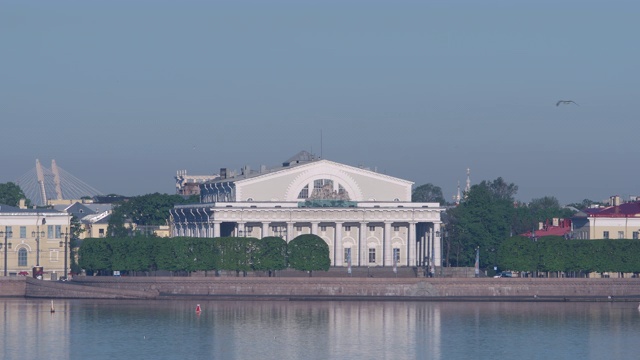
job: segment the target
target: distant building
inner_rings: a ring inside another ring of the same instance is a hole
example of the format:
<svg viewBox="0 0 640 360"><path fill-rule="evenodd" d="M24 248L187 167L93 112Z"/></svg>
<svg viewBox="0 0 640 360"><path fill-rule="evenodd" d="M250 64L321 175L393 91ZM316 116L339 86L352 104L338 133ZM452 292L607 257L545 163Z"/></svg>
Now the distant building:
<svg viewBox="0 0 640 360"><path fill-rule="evenodd" d="M305 150L274 168L252 172L246 167L238 174L222 168L217 179L200 184L200 204L178 205L171 211L172 236L218 237L227 236L256 237L279 236L288 241L302 234L317 234L329 245L332 266L420 266L441 264L441 251L440 232L442 207L437 203L411 203L412 182L368 170L317 158Z"/></svg>
<svg viewBox="0 0 640 360"><path fill-rule="evenodd" d="M20 274L32 274L32 269L36 266L43 266L45 279L64 276L64 242L69 239L70 229L70 221L71 217L69 214L51 209L32 209L8 206L0 204L0 230L2 234L0 242L2 246L0 259L4 260L5 252L7 257L7 276L14 276ZM7 247L4 246L5 236L7 241ZM3 267L0 275L5 275Z"/></svg>
<svg viewBox="0 0 640 360"><path fill-rule="evenodd" d="M92 238L102 238L107 236L108 225L112 210L113 204L93 203L84 203L77 202L70 205L58 205L54 206L54 209L66 212L76 218L80 222L82 231L78 237L79 239Z"/></svg>
<svg viewBox="0 0 640 360"><path fill-rule="evenodd" d="M559 236L567 238L567 239L571 237L572 227L572 223L570 219L553 218L551 221L539 222L536 229L519 235L532 238L538 238L546 236Z"/></svg>
<svg viewBox="0 0 640 360"><path fill-rule="evenodd" d="M633 201L622 204L618 197L611 197L611 206L596 208L590 208L575 214L572 219L573 225L573 238L578 239L639 239L640 235L640 201Z"/></svg>
<svg viewBox="0 0 640 360"><path fill-rule="evenodd" d="M200 194L200 185L206 182L212 181L219 177L217 174L213 175L187 175L187 170L179 170L176 174L175 181L176 179L176 194L185 196L198 195Z"/></svg>

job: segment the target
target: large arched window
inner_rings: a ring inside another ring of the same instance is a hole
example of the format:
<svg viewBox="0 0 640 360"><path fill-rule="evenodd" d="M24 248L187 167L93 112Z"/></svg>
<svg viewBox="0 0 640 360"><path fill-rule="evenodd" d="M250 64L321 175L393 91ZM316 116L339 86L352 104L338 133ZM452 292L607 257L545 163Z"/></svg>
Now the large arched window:
<svg viewBox="0 0 640 360"><path fill-rule="evenodd" d="M28 252L27 251L25 248L20 248L18 251L18 266L27 266L27 256Z"/></svg>

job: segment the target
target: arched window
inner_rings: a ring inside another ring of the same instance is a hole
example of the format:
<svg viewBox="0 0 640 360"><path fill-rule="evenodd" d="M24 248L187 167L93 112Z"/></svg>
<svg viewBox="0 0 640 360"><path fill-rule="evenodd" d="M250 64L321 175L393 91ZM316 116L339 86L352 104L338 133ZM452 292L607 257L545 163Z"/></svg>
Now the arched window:
<svg viewBox="0 0 640 360"><path fill-rule="evenodd" d="M309 186L307 185L299 192L298 199L307 199L309 196Z"/></svg>
<svg viewBox="0 0 640 360"><path fill-rule="evenodd" d="M18 250L18 266L27 266L27 255L28 253L26 249L24 248L22 248Z"/></svg>

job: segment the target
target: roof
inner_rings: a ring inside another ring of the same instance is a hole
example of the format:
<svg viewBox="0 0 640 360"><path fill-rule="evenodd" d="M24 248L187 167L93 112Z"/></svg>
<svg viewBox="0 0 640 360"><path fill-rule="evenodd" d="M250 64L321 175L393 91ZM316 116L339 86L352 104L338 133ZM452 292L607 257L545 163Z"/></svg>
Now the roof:
<svg viewBox="0 0 640 360"><path fill-rule="evenodd" d="M283 163L283 167L289 166L293 164L297 164L305 162L309 162L314 161L319 159L315 157L315 156L306 151L303 150L298 153Z"/></svg>
<svg viewBox="0 0 640 360"><path fill-rule="evenodd" d="M584 211L590 217L640 217L640 200L635 202L630 202L622 204L617 206L613 206L601 208L588 209Z"/></svg>
<svg viewBox="0 0 640 360"><path fill-rule="evenodd" d="M3 204L0 204L0 213L38 213L42 214L47 213L58 213L62 212L54 209L42 208L35 208L37 209L29 208L23 209L16 207Z"/></svg>
<svg viewBox="0 0 640 360"><path fill-rule="evenodd" d="M543 226L543 228L532 232L527 232L519 235L526 237L532 237L533 234L537 238L548 236L565 236L571 232L571 220L567 219L560 219L559 226L547 225Z"/></svg>

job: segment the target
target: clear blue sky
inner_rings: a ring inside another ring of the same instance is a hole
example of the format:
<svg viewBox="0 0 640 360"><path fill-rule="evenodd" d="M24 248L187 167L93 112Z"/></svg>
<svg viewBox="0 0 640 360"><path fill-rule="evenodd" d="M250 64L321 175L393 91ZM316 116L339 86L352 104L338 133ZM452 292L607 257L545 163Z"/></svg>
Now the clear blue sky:
<svg viewBox="0 0 640 360"><path fill-rule="evenodd" d="M523 201L553 195L563 203L604 199L611 195L640 195L639 176L640 9L639 1L397 1L42 1L4 0L0 7L0 110L2 137L0 144L0 182L14 181L33 168L37 157L47 167L54 158L59 166L105 193L136 195L154 192L174 193L175 170L186 169L191 174L217 173L221 167L276 165L303 149L319 154L322 136L322 157L351 165L363 165L419 184L434 183L451 199L458 181L464 186L466 168L471 167L472 183L501 177L520 186L517 198ZM557 100L572 100L580 105L555 106Z"/></svg>

